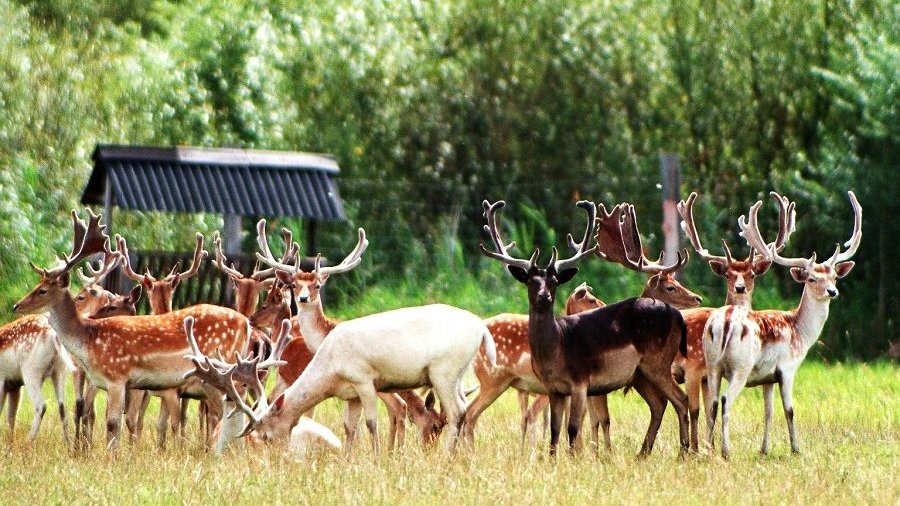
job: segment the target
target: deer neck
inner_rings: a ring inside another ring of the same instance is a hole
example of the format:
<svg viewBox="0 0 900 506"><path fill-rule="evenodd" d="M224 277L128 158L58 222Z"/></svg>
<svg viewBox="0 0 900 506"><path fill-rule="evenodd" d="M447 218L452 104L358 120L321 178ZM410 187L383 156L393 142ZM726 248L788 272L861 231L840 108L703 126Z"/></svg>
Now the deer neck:
<svg viewBox="0 0 900 506"><path fill-rule="evenodd" d="M83 365L87 362L87 343L90 338L90 322L82 318L77 311L75 301L67 291L62 298L50 307L47 316L49 323L58 336L61 342L73 357Z"/></svg>
<svg viewBox="0 0 900 506"><path fill-rule="evenodd" d="M553 360L560 355L561 334L552 306L545 309L539 309L532 307L529 313L529 342L533 359L537 364L545 364Z"/></svg>
<svg viewBox="0 0 900 506"><path fill-rule="evenodd" d="M258 304L260 290L254 286L247 287L238 285L235 292L235 310L248 317L254 313Z"/></svg>
<svg viewBox="0 0 900 506"><path fill-rule="evenodd" d="M734 294L729 291L726 296L726 300L725 305L730 305L750 309L752 302L752 297L750 293L738 294L734 293Z"/></svg>
<svg viewBox="0 0 900 506"><path fill-rule="evenodd" d="M315 353L321 345L328 334L335 327L336 322L326 317L320 300L315 304L298 304L298 311L297 318L299 329L305 342L312 352Z"/></svg>
<svg viewBox="0 0 900 506"><path fill-rule="evenodd" d="M823 329L829 315L830 305L830 299L819 300L814 297L809 288L804 288L800 303L797 309L793 310L794 320L793 324L795 336L800 339L804 355L809 349L818 339Z"/></svg>

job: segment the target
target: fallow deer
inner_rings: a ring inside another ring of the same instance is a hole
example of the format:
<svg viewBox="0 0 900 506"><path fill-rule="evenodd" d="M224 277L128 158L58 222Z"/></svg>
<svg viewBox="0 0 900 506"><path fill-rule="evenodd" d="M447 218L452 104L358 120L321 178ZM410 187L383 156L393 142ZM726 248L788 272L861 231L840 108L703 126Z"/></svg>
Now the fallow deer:
<svg viewBox="0 0 900 506"><path fill-rule="evenodd" d="M42 276L37 286L13 307L18 313L34 313L46 311L51 325L76 363L84 368L89 378L96 386L107 391L107 441L110 448L119 444L120 424L126 390L130 388L161 390L177 388L185 384L183 375L192 369L192 363L183 356L188 350L184 337L182 321L189 315L196 319L200 343L205 350L219 348L226 356L247 346L249 329L246 317L231 309L203 304L161 315L139 316L120 316L97 320L85 319L77 313L73 296L68 291L71 269L84 258L102 251L110 254L109 241L99 217L88 210L90 221L86 224L72 211L74 235L72 252L50 270L31 266ZM214 415L221 415L221 398L213 392ZM194 387L197 395L209 394L204 386L202 391ZM178 409L176 404L168 409L177 416Z"/></svg>
<svg viewBox="0 0 900 506"><path fill-rule="evenodd" d="M209 253L203 249L203 236L198 232L195 237L195 248L189 270L179 272L180 262L176 263L165 277L157 278L147 269L143 275L138 274L131 268L131 260L126 240L120 235L116 235L117 248L122 257L122 272L129 279L145 287L152 315L161 315L172 311L174 292L181 282L196 276L204 259ZM172 420L172 429L174 434L184 436L185 416L187 412L187 399L181 399L177 391L163 391L151 393L161 399L161 406L157 423L158 443L161 448L166 444L168 420ZM126 399L126 424L133 443L140 439L144 423L144 417L150 401L151 391L133 390L128 392ZM177 417L169 413L167 406L180 405Z"/></svg>
<svg viewBox="0 0 900 506"><path fill-rule="evenodd" d="M493 204L483 201L487 223L485 230L490 236L495 250L481 249L484 254L505 264L514 278L528 287L529 307L529 341L534 371L550 394L551 416L551 456L556 453L566 397L570 397L570 405L568 433L570 445L574 444L582 422L588 395L600 395L631 385L643 396L651 410L651 420L640 454L651 452L667 401L672 403L678 415L682 452L687 450L687 398L672 379L670 367L678 348L686 345L686 332L681 314L669 305L653 299L631 299L575 315L556 318L553 314L553 302L558 285L569 281L577 272L576 263L595 252L597 247L588 247L594 228L596 209L593 203L582 201L577 204L588 212L588 227L575 255L561 261L555 248L547 268L539 268L536 264L540 252L536 249L529 260L513 258L507 251L516 243L505 244L500 237L495 215L506 203L500 200Z"/></svg>
<svg viewBox="0 0 900 506"><path fill-rule="evenodd" d="M761 453L766 454L769 448L769 431L774 399L774 384L778 384L789 433L791 449L795 453L800 453L794 427L792 393L795 376L811 346L817 341L827 319L831 300L839 295L835 281L846 276L855 264L850 260L861 243L862 209L854 193L850 190L849 196L854 213L853 236L844 244L845 252L838 243L832 256L824 262L817 264L815 252L810 258L783 258L774 243L766 244L760 233L757 216L761 201L753 205L746 220L742 215L738 223L748 244L776 264L788 267L794 280L805 285L798 308L789 311L767 310L757 311L741 306L725 306L714 311L710 316L703 333L703 347L708 370L709 389L713 404L708 421L707 439L712 445L721 378L726 377L729 383L725 394L721 396L722 419L722 456L728 458L730 454L729 417L734 401L745 386L763 386L764 412L764 430Z"/></svg>
<svg viewBox="0 0 900 506"><path fill-rule="evenodd" d="M414 425L424 444L429 444L439 436L447 419L434 409L434 396L430 393L424 402L419 395L411 391L406 391L395 394L379 394L379 397L397 395L403 403L396 416L403 416L403 410ZM296 327L292 325L292 338L285 348L280 358L286 363L279 367L271 397L277 397L287 389L305 370L314 355L305 342ZM271 328L278 322L290 317L290 306L281 289L277 287L270 291L260 308L250 319L251 325L262 328ZM394 406L398 405L392 397L385 405ZM399 432L390 439L397 439L398 444L402 444ZM315 409L310 409L304 416L312 417ZM399 423L397 431L404 430L403 424ZM313 289L314 298L318 297L318 290ZM297 321L296 316L291 321Z"/></svg>
<svg viewBox="0 0 900 506"><path fill-rule="evenodd" d="M341 263L335 266L325 267L321 266L321 256L317 257L312 272L306 272L299 268L299 261L292 264L275 260L269 247L265 229L266 221L261 219L257 225L257 237L261 253L257 254L259 260L275 268L285 289L290 292L296 304L298 314L293 319L298 343L290 345L288 352L299 355L295 366L291 363L286 367L279 368L279 379L284 378L283 386L290 386L305 368L302 345L314 354L332 330L340 322L325 315L322 302L321 293L330 276L350 271L359 264L368 243L363 228L358 229L358 243ZM378 395L387 408L389 419L388 449L393 450L395 446L402 447L405 440L405 418L410 414L405 401L396 393L380 393ZM425 410L425 416L413 419L421 435L427 433L422 427L430 427L440 422L440 417L432 410ZM275 311L270 317L277 321L284 317L283 310L277 311L274 303L271 308ZM356 429L355 422L353 426L346 426L348 441L353 439ZM417 396L413 391L406 396ZM282 391L275 385L278 393Z"/></svg>
<svg viewBox="0 0 900 506"><path fill-rule="evenodd" d="M488 326L497 341L498 349L498 367L490 370L480 358L476 360L475 370L483 389L467 411L467 437L471 443L475 423L481 412L509 386L525 391L540 394L531 407L527 408L527 395L524 403L520 392L520 406L523 406L522 436L524 440L538 414L546 408L549 402L543 386L536 376L531 366L528 336L528 315L514 315L504 314L488 319ZM685 266L688 258L686 251L673 266L664 267L658 262L652 262L644 256L633 206L619 204L609 214L601 204L601 214L597 219L600 257L649 275L640 297L659 299L677 308L694 307L702 301L701 297L686 288L674 278L674 274ZM610 422L606 395L599 395L588 398L588 411L590 415L592 443L597 444L599 427L603 428L606 449L611 449ZM566 302L566 314L571 315L605 305L587 292L582 293L579 286ZM569 236L569 245L576 253L579 247ZM505 380L512 381L504 385Z"/></svg>
<svg viewBox="0 0 900 506"><path fill-rule="evenodd" d="M221 391L226 396L226 402L235 407L230 411L227 422L222 427L216 448L218 453L223 452L227 447L241 442L240 431L245 427L244 414L249 414L252 420L268 409L267 396L260 378L261 372L269 368L286 365L282 359L286 350L285 341L290 338L291 326L289 319L283 320L269 356L260 362L259 355L248 361L238 354L236 363L232 364L208 357L200 350L193 332L193 317L187 317L184 323L185 333L193 354L187 356L195 363L195 370L187 374L202 380ZM292 454L301 459L317 452L339 452L342 447L340 440L329 429L307 417L301 416L296 425L291 429L288 447ZM240 383L252 391L256 400L256 410L251 409L243 400L235 383Z"/></svg>
<svg viewBox="0 0 900 506"><path fill-rule="evenodd" d="M714 273L726 279L726 299L725 304L750 308L756 279L769 271L772 262L764 255L756 254L752 246L746 259L740 260L733 257L726 241L722 240L724 256L713 255L702 245L693 216L693 206L698 194L693 191L688 199L678 203L677 209L682 218L682 228L702 261L707 262ZM709 417L713 399L709 396L706 369L702 343L703 329L714 308L705 307L683 310L683 314L688 331L687 355L678 354L673 365L673 375L683 379L689 403L691 450L696 452L699 448L699 412L701 391L703 395L705 416ZM775 248L783 249L795 228L795 204L776 194L772 194L780 208L779 223L779 234L775 242Z"/></svg>

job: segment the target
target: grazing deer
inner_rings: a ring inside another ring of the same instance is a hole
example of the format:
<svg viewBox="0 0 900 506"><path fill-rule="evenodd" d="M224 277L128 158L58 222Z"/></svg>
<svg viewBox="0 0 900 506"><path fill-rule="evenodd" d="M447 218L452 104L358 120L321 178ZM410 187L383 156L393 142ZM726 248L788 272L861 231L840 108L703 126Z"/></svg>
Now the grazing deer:
<svg viewBox="0 0 900 506"><path fill-rule="evenodd" d="M292 265L275 260L269 247L265 230L266 220L260 220L257 225L258 243L262 254L257 254L260 260L274 268L285 290L289 290L296 304L298 313L294 318L297 339L288 345L287 355L296 355L297 361L289 361L288 366L279 368L279 382L275 384L277 396L296 380L306 367L311 359L302 348L307 348L309 352L315 353L339 321L326 317L320 294L331 275L348 272L360 264L362 255L368 245L364 230L360 228L357 245L339 265L328 267L321 266L321 256L316 258L313 272L305 272L299 268L299 261ZM387 409L390 425L388 440L388 451L405 444L405 418L410 415L426 443L434 438L427 429L436 425L443 429L442 419L433 409L422 411L422 416L408 411L407 403L396 393L377 393ZM284 318L289 308L283 295L269 295L280 298L282 302L263 303L270 311L268 326ZM356 424L344 428L348 431L348 440L352 439L351 431L355 434ZM406 398L419 397L413 392L408 392ZM285 229L282 234L290 234Z"/></svg>
<svg viewBox="0 0 900 506"><path fill-rule="evenodd" d="M693 215L693 205L698 195L693 191L686 201L680 201L676 207L682 218L682 228L701 259L707 263L715 274L725 278L727 290L725 304L750 308L756 279L766 273L771 266L771 261L764 255L756 254L752 246L746 259L740 260L733 257L726 241L722 240L724 256L712 255L701 243ZM688 331L687 355L678 354L673 365L673 374L678 378L683 378L689 403L691 450L695 452L699 450L699 412L701 391L703 395L705 416L709 417L713 399L708 394L707 372L702 343L703 329L714 308L705 307L682 311ZM774 245L779 251L783 249L795 228L795 204L779 195L772 193L780 208L779 233Z"/></svg>
<svg viewBox="0 0 900 506"><path fill-rule="evenodd" d="M48 318L59 339L79 366L84 368L90 380L98 387L107 391L107 439L109 447L116 447L120 439L120 424L126 390L130 388L161 390L177 388L186 384L182 376L192 369L192 363L183 357L188 350L185 342L182 323L187 316L195 317L199 341L205 350L220 349L226 356L247 347L249 330L246 317L231 309L203 304L161 315L139 316L121 316L95 320L82 318L76 310L74 298L68 291L71 269L84 258L101 251L110 254L109 241L99 217L88 210L90 221L86 224L72 211L74 236L72 252L52 268L44 269L31 265L42 276L37 286L13 307L19 313L48 312ZM221 415L221 398L213 392L211 411L215 417ZM205 386L192 386L192 393L201 396L210 393ZM167 408L177 424L178 404Z"/></svg>
<svg viewBox="0 0 900 506"><path fill-rule="evenodd" d="M862 209L852 190L849 195L854 214L853 235L844 245L847 249L842 252L839 243L830 259L817 264L815 252L809 259L781 257L774 243L766 244L759 231L757 215L761 202L757 202L748 212L749 220L741 216L739 225L748 244L776 264L789 267L793 280L805 285L799 306L791 311L766 310L762 311L751 310L744 306L725 306L714 311L710 316L703 334L703 347L708 370L709 389L713 404L707 427L707 438L712 445L721 378L728 378L729 386L721 398L722 420L722 456L728 458L730 454L729 421L731 409L738 395L745 386L763 386L764 412L764 430L761 453L767 454L769 446L769 431L774 399L774 384L778 383L788 428L792 452L799 453L793 421L792 393L795 375L810 348L818 339L827 319L831 300L837 296L836 280L847 275L855 264L850 259L858 249L861 239Z"/></svg>
<svg viewBox="0 0 900 506"><path fill-rule="evenodd" d="M475 422L482 411L509 386L525 391L541 394L529 409L520 395L520 406L523 410L522 432L523 442L537 415L547 407L550 399L544 395L546 391L531 367L528 337L528 315L499 315L487 321L488 325L497 342L499 368L489 369L482 360L476 360L475 370L483 388L467 412L466 437L472 441ZM644 255L633 206L621 203L608 213L602 204L598 219L598 251L600 257L649 275L640 297L659 299L677 308L694 307L703 299L682 285L674 278L674 274L686 265L688 258L686 251L673 266L664 267L658 262L649 261ZM606 449L611 449L610 422L606 394L589 397L587 410L590 415L592 442L597 443L599 429L602 425ZM566 301L566 314L571 315L605 305L587 292L582 292L580 285ZM578 245L570 241L569 247L577 252Z"/></svg>
<svg viewBox="0 0 900 506"><path fill-rule="evenodd" d="M195 237L195 248L190 268L186 271L179 272L180 262L176 263L166 277L156 278L147 270L144 275L137 274L131 267L131 260L125 239L117 234L115 238L118 250L122 257L122 273L131 280L145 287L152 315L159 315L171 312L175 288L179 286L180 282L196 276L199 271L202 261L209 253L203 249L203 236L198 232ZM161 398L161 407L157 424L158 446L165 447L168 429L167 420L173 420L173 434L184 436L184 426L187 409L187 399L180 399L179 392L170 390L151 393ZM144 423L144 419L150 400L151 392L138 390L128 391L126 399L126 424L133 443L140 439ZM174 404L180 405L177 419L169 413L167 407Z"/></svg>
<svg viewBox="0 0 900 506"><path fill-rule="evenodd" d="M267 397L260 377L262 372L271 367L287 365L282 359L289 343L285 344L291 333L291 325L289 319L283 320L269 357L260 361L258 354L254 359L246 360L238 354L236 363L232 364L208 357L200 350L193 332L194 319L189 317L184 320L185 333L192 352L188 357L195 363L195 370L189 373L221 391L226 397L226 402L235 407L230 412L228 421L223 426L216 449L218 453L222 453L226 447L240 442L240 431L245 427L243 412L240 417L234 416L240 411L247 413L253 420L268 409ZM288 449L296 456L301 459L317 452L339 452L342 447L340 440L329 429L307 417L301 416L296 425L291 429ZM255 411L247 406L234 383L239 383L251 390L257 400Z"/></svg>
<svg viewBox="0 0 900 506"><path fill-rule="evenodd" d="M495 216L496 212L506 204L502 201L493 204L483 201L487 223L485 230L490 235L494 250L481 247L483 254L505 264L514 278L528 287L529 307L529 341L534 371L550 394L551 418L551 454L555 456L566 398L570 397L568 436L570 445L574 444L580 428L589 395L600 395L631 385L645 398L651 411L651 420L641 451L642 455L651 452L667 401L672 403L678 415L682 452L687 450L687 398L672 379L670 367L679 346L685 347L686 332L680 313L667 304L647 298L631 299L575 315L556 318L553 313L553 303L557 287L571 279L577 272L576 263L584 257L594 253L598 247L587 247L595 226L596 208L593 203L582 201L577 204L588 212L588 222L584 236L572 258L560 260L555 247L547 268L539 268L536 263L540 252L536 249L529 260L514 258L506 251L516 243L506 244L501 240Z"/></svg>

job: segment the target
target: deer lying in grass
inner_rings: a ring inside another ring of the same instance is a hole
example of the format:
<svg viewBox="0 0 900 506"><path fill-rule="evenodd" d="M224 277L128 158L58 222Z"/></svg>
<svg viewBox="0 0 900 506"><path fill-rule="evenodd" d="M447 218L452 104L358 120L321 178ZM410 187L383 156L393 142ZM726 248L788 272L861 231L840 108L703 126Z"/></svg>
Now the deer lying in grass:
<svg viewBox="0 0 900 506"><path fill-rule="evenodd" d="M161 390L178 388L184 385L183 375L192 369L192 363L183 357L187 350L182 327L183 319L190 315L196 318L200 344L207 350L218 348L227 355L247 348L249 329L246 317L230 309L202 304L161 315L139 316L120 316L97 320L82 318L75 309L75 302L68 290L71 269L84 258L99 252L110 254L108 237L99 222L100 218L89 211L89 221L86 225L73 210L74 239L72 252L50 270L31 266L42 275L39 284L13 307L22 314L48 311L49 321L62 343L78 365L84 368L90 380L98 387L107 391L107 442L109 447L116 447L120 439L120 424L126 390L131 388ZM221 415L221 398L214 392L210 412L217 420ZM204 386L191 386L192 394L201 395L210 393ZM167 408L178 417L178 404Z"/></svg>
<svg viewBox="0 0 900 506"><path fill-rule="evenodd" d="M312 358L304 353L303 347L315 354L329 334L340 322L325 316L321 296L321 292L331 275L349 272L358 265L368 244L363 229L359 229L357 245L339 265L328 267L322 267L320 256L316 260L313 272L305 272L299 268L299 261L291 265L275 260L269 247L265 230L265 219L257 223L258 243L262 254L258 255L260 260L275 269L284 289L290 293L296 303L298 313L294 318L297 339L287 346L286 356L295 356L295 361L290 361L286 367L279 368L279 377L276 386L276 395L281 393L299 377ZM443 427L442 418L432 409L426 409L419 415L409 411L405 399L396 393L379 392L378 396L387 408L390 425L388 440L388 451L405 444L405 419L410 415L425 443L435 439ZM288 303L282 294L270 294L273 300L262 305L270 310L268 326L286 317L284 304ZM352 426L346 426L348 441L353 439L356 431L355 420ZM413 391L404 395L408 398L419 397ZM437 434L432 433L434 426L438 427ZM415 403L419 405L423 404L420 399Z"/></svg>
<svg viewBox="0 0 900 506"><path fill-rule="evenodd" d="M852 237L845 243L846 251L838 244L832 256L825 262L817 263L815 252L809 259L781 257L774 244L766 244L759 231L757 215L761 202L757 202L748 213L749 219L739 218L739 224L747 242L776 264L789 267L794 280L805 285L799 307L790 311L769 310L757 311L738 306L725 306L714 311L710 316L703 334L703 345L708 371L709 387L713 405L708 422L708 442L712 444L717 408L717 398L722 377L728 378L728 387L721 399L722 415L722 456L728 458L730 454L729 419L731 410L736 398L745 386L763 386L764 412L764 431L761 452L767 454L769 447L769 431L774 399L774 384L778 383L789 433L791 448L794 453L800 453L793 422L792 393L795 375L810 348L818 339L827 319L831 300L837 296L836 280L847 275L855 264L850 259L858 249L861 240L862 210L853 191L849 195L854 214L854 225Z"/></svg>
<svg viewBox="0 0 900 506"><path fill-rule="evenodd" d="M482 411L509 386L541 395L530 408L520 399L520 407L524 405L522 440L538 415L549 403L546 391L531 367L530 348L528 340L528 315L499 315L488 320L488 325L498 344L498 367L490 370L481 359L476 360L475 371L483 388L467 412L466 437L472 441L475 421ZM674 274L687 264L686 252L673 266L664 267L658 262L651 262L644 255L633 206L619 204L608 213L603 205L597 221L600 258L621 264L633 270L650 275L640 297L659 299L679 308L696 306L703 299L682 285L674 278ZM610 422L607 400L604 394L588 398L588 411L590 415L592 443L597 444L599 429L602 425L606 449L611 449ZM566 314L571 315L605 305L586 291L582 294L579 286L566 302ZM570 238L570 246L576 253L579 247Z"/></svg>
<svg viewBox="0 0 900 506"><path fill-rule="evenodd" d="M488 223L485 227L491 238L495 250L482 249L484 254L505 264L513 277L528 287L529 307L529 341L534 371L550 394L551 418L551 456L556 452L566 398L570 397L568 436L570 445L574 444L580 428L589 395L600 395L631 385L644 397L651 409L651 420L640 454L648 454L652 449L667 401L672 403L678 415L682 450L687 451L687 398L672 379L670 367L678 348L686 346L686 332L681 314L667 304L647 298L631 299L576 315L556 318L553 314L553 302L558 285L569 281L577 272L575 265L581 258L593 254L597 248L588 246L594 227L596 208L591 202L582 201L577 204L588 211L588 222L585 234L574 256L560 261L555 247L547 268L540 268L535 264L540 252L536 250L529 260L514 258L506 251L516 243L505 244L501 239L495 217L496 212L506 204L502 201L492 204L484 200L485 215Z"/></svg>
<svg viewBox="0 0 900 506"><path fill-rule="evenodd" d="M185 333L192 352L187 358L193 361L196 368L187 375L197 377L226 395L226 403L233 408L228 416L228 423L223 425L216 451L221 454L228 446L240 443L240 431L245 426L243 410L253 419L268 409L267 397L260 377L261 373L272 367L287 365L282 359L290 338L291 326L289 319L283 320L269 356L261 362L258 354L254 359L246 360L238 354L236 363L229 363L209 357L201 351L193 332L194 319L188 316L184 322ZM301 416L290 432L288 450L302 460L312 454L324 452L339 452L342 447L340 440L329 429L307 417ZM252 410L244 403L235 382L251 390L257 400L256 412ZM235 405L232 399L238 399L239 403Z"/></svg>
<svg viewBox="0 0 900 506"><path fill-rule="evenodd" d="M756 254L752 246L746 259L740 260L733 257L727 243L723 238L724 257L712 255L701 243L693 215L693 205L698 195L693 191L687 200L678 202L677 209L682 218L682 228L701 259L709 264L712 271L725 279L727 287L725 304L750 308L756 279L769 271L772 262L764 255ZM703 394L705 416L709 417L713 400L708 393L707 372L702 343L703 329L714 308L705 307L682 311L688 331L687 355L678 354L673 365L673 374L678 378L683 378L689 403L691 451L699 451L699 415L701 390ZM795 204L773 192L773 196L780 207L779 234L774 244L779 251L783 249L795 228Z"/></svg>

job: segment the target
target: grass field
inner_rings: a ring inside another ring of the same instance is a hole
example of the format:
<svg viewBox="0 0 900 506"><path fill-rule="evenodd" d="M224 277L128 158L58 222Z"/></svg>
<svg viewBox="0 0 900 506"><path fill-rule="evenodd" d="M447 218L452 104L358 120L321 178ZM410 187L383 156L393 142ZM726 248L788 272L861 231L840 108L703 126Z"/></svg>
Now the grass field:
<svg viewBox="0 0 900 506"><path fill-rule="evenodd" d="M26 399L20 407L16 439L0 458L0 496L4 504L91 503L297 503L456 504L717 503L899 504L900 496L900 368L888 363L832 365L808 362L800 372L795 395L796 420L803 454L791 456L783 417L777 405L771 455L760 456L762 406L759 389L746 390L738 400L733 421L733 458L728 462L710 454L677 459L676 425L670 409L652 456L642 461L635 458L649 415L639 396L611 395L613 454L585 452L552 460L541 450L535 456L520 448L516 398L508 393L484 413L478 427L475 451L447 455L439 449L423 451L408 432L407 445L395 454L372 455L366 436L351 457L324 456L301 463L271 448L255 453L238 452L221 457L212 456L196 445L196 417L191 418L187 443L161 452L154 447L152 427L137 447L125 445L112 455L99 448L76 456L64 447L56 411L49 409L41 431L33 447L24 442L32 411ZM339 434L341 405L334 400L321 404L316 417ZM103 439L98 422L94 439Z"/></svg>

